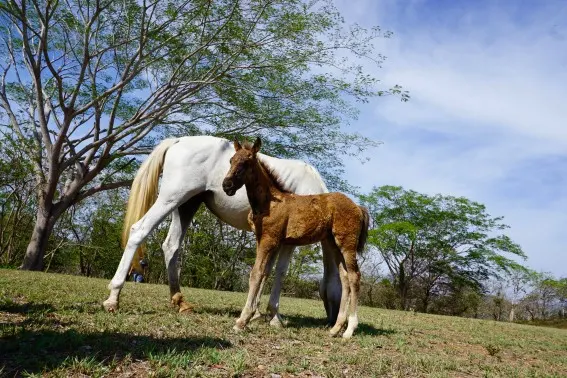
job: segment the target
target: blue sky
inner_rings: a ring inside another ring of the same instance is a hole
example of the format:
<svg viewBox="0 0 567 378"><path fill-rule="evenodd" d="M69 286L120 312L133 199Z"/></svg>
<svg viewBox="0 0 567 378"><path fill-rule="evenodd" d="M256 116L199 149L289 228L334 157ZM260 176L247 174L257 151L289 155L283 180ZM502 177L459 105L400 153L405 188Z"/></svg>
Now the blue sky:
<svg viewBox="0 0 567 378"><path fill-rule="evenodd" d="M371 69L386 87L398 84L410 91L411 101L405 104L394 98L378 99L362 106L359 119L351 124L354 129L385 144L367 153L371 161L363 165L357 160L347 160L347 180L367 192L375 185L391 184L431 194L438 193L464 196L486 204L490 214L505 217L505 222L511 226L507 233L523 247L528 257L527 265L537 270L551 272L558 276L567 276L567 86L567 3L563 1L425 1L335 0L347 23L355 22L365 26L378 25L395 33L391 39L380 41L376 47L388 58L381 69Z"/></svg>

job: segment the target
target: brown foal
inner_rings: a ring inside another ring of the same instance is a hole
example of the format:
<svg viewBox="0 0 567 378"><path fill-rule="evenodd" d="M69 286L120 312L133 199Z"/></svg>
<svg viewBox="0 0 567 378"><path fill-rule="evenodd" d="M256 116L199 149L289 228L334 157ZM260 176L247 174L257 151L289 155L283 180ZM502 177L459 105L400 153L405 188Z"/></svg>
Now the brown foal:
<svg viewBox="0 0 567 378"><path fill-rule="evenodd" d="M342 291L339 313L335 324L330 331L331 335L336 336L347 322L347 306L349 307L348 326L342 337L350 338L358 325L357 308L360 285L360 273L357 261L357 252L361 252L365 244L368 232L369 218L367 209L356 204L348 197L341 193L329 193L317 195L296 195L283 190L278 178L265 167L256 157L262 143L259 137L254 144L234 142L236 153L230 160L231 166L223 182L223 189L227 195L233 196L239 188L245 185L251 208L248 221L256 235L257 243L256 262L250 274L248 299L234 328L239 331L245 327L257 310L263 284L271 267L270 260L281 245L301 246L318 242L328 243L332 256L324 256L336 262L339 271Z"/></svg>

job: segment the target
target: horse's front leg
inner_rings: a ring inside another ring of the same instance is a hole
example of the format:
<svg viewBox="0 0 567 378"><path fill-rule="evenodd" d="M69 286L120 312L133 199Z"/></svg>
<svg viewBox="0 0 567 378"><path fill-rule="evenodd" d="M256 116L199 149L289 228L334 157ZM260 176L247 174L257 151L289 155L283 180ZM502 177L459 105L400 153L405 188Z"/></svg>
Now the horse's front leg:
<svg viewBox="0 0 567 378"><path fill-rule="evenodd" d="M137 249L142 243L153 229L170 213L177 207L177 203L172 200L168 200L158 197L158 199L145 215L131 227L128 241L126 247L114 276L108 286L110 293L109 298L102 303L106 311L113 312L118 309L119 294L126 280L128 272Z"/></svg>
<svg viewBox="0 0 567 378"><path fill-rule="evenodd" d="M267 276L271 267L269 263L274 257L277 248L277 244L269 240L258 240L257 245L257 250L255 264L250 273L249 284L249 290L247 300L239 318L237 320L234 329L238 331L244 329L257 310L259 302L259 293L264 280Z"/></svg>

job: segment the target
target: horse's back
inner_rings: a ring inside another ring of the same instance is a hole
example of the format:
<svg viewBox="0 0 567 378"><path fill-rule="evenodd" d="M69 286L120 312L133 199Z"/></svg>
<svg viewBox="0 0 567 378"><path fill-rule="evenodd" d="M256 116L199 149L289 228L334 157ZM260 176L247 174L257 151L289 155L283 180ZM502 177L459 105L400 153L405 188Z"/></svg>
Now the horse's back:
<svg viewBox="0 0 567 378"><path fill-rule="evenodd" d="M239 229L249 230L247 215L250 208L244 187L238 191L235 196L230 197L226 195L222 189L222 181L230 167L230 158L234 153L233 143L227 139L210 136L188 136L177 138L178 142L170 147L165 157L160 188L160 196L167 198L180 195L189 198L195 193L208 192L205 201L208 208L218 217L225 222ZM262 161L280 178L285 189L292 193L305 194L316 194L328 192L325 183L315 168L304 162L297 160L276 158L266 155L259 154Z"/></svg>
<svg viewBox="0 0 567 378"><path fill-rule="evenodd" d="M180 171L187 176L183 178L193 176L207 176L207 186L213 190L218 189L230 166L230 157L235 153L231 142L227 139L210 136L188 136L178 138L178 142L169 149L164 164L164 176L170 174L179 178ZM264 163L280 178L285 190L302 195L327 193L328 190L323 179L314 167L300 160L278 158L258 153L260 160Z"/></svg>
<svg viewBox="0 0 567 378"><path fill-rule="evenodd" d="M324 181L316 169L312 166L302 161L293 159L283 159L273 157L259 153L258 155L261 162L267 166L278 178L286 191L301 195L306 195L328 193L328 190Z"/></svg>

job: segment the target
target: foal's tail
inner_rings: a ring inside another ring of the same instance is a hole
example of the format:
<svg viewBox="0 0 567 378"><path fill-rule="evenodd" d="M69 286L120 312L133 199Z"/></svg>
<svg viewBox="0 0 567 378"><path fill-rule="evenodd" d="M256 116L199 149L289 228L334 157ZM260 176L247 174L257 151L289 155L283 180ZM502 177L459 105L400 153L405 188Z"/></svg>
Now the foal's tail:
<svg viewBox="0 0 567 378"><path fill-rule="evenodd" d="M157 197L159 177L163 167L163 164L167 150L174 144L178 142L178 139L165 139L154 149L138 170L132 184L129 197L126 214L124 221L122 235L122 248L126 247L132 225L142 218L149 209L155 202ZM131 265L130 272L144 273L139 261L144 257L145 250L145 246L141 245L137 250Z"/></svg>
<svg viewBox="0 0 567 378"><path fill-rule="evenodd" d="M362 222L358 240L357 250L360 254L362 252L366 243L368 235L369 223L369 212L367 208L359 205L360 210L361 209L363 217L362 218Z"/></svg>

